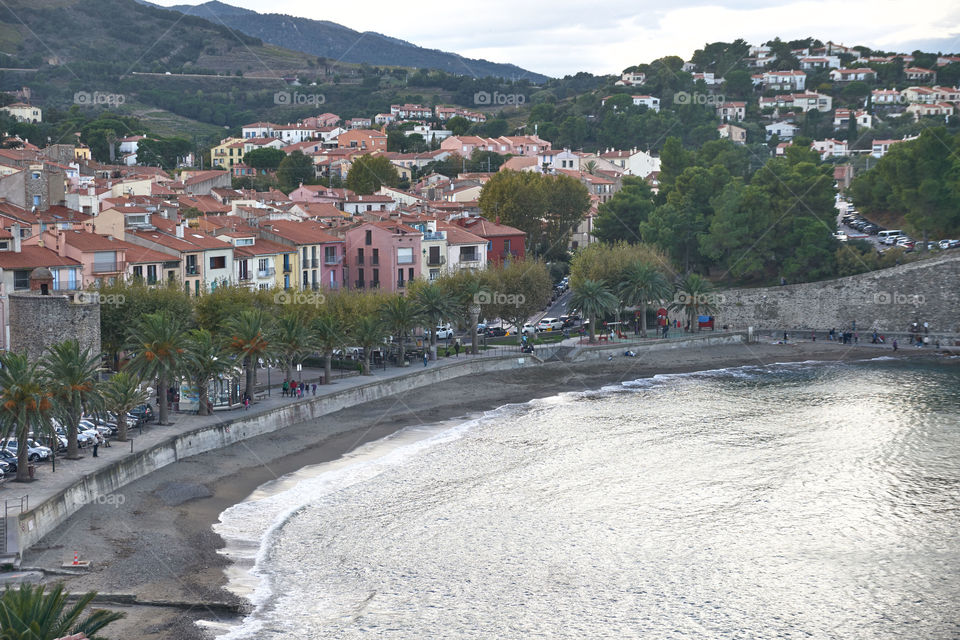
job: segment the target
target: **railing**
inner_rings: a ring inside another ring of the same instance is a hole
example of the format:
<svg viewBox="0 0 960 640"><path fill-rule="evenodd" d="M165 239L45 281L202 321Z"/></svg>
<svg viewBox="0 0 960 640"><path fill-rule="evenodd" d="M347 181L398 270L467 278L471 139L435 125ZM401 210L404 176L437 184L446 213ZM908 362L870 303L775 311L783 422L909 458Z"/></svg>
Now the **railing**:
<svg viewBox="0 0 960 640"><path fill-rule="evenodd" d="M444 256L431 257L432 256L427 258L427 266L440 266L444 265L446 261Z"/></svg>
<svg viewBox="0 0 960 640"><path fill-rule="evenodd" d="M357 256L356 264L361 266L365 264L365 260L364 256L360 255Z"/></svg>
<svg viewBox="0 0 960 640"><path fill-rule="evenodd" d="M355 288L358 289L363 289L364 287L365 282L362 280L359 280L355 281Z"/></svg>
<svg viewBox="0 0 960 640"><path fill-rule="evenodd" d="M469 256L465 256L461 255L458 260L458 264L473 264L481 262L479 256L475 255Z"/></svg>
<svg viewBox="0 0 960 640"><path fill-rule="evenodd" d="M275 276L276 270L272 267L269 268L264 270L265 269L258 270L258 278L264 278L271 277Z"/></svg>
<svg viewBox="0 0 960 640"><path fill-rule="evenodd" d="M342 257L334 255L335 256L324 256L324 264L329 265L335 265L341 263Z"/></svg>
<svg viewBox="0 0 960 640"><path fill-rule="evenodd" d="M403 280L398 280L397 283L397 287L398 289L402 289L405 288L405 281Z"/></svg>
<svg viewBox="0 0 960 640"><path fill-rule="evenodd" d="M304 269L310 269L315 268L319 266L317 259L307 258L309 259L303 259L302 262L303 266L301 267Z"/></svg>
<svg viewBox="0 0 960 640"><path fill-rule="evenodd" d="M442 231L436 232L423 232L423 241L440 241L446 239L446 232Z"/></svg>
<svg viewBox="0 0 960 640"><path fill-rule="evenodd" d="M292 271L292 265L289 263L285 263L283 266L283 273L291 273Z"/></svg>
<svg viewBox="0 0 960 640"><path fill-rule="evenodd" d="M118 273L126 270L126 262L120 261L115 261L111 263L94 263L92 269L94 274L109 273Z"/></svg>
<svg viewBox="0 0 960 640"><path fill-rule="evenodd" d="M380 282L375 280L369 282L369 288L374 289L379 289L380 287Z"/></svg>
<svg viewBox="0 0 960 640"><path fill-rule="evenodd" d="M185 270L186 276L195 276L199 275L199 270L198 266L194 265L195 266L187 266Z"/></svg>
<svg viewBox="0 0 960 640"><path fill-rule="evenodd" d="M252 275L249 271L245 273L240 273L238 276L238 280L241 282L249 281L253 279Z"/></svg>
<svg viewBox="0 0 960 640"><path fill-rule="evenodd" d="M371 258L371 260L370 264L373 266L379 266L380 262L378 257L376 256L375 256Z"/></svg>

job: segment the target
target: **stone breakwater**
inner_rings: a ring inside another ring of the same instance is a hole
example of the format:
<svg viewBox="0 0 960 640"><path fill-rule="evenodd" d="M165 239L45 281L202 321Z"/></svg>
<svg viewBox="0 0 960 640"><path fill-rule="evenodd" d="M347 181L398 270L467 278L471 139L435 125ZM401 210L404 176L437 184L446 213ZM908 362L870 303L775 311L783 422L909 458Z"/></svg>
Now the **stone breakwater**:
<svg viewBox="0 0 960 640"><path fill-rule="evenodd" d="M715 294L717 325L743 331L748 327L786 329L848 327L854 322L859 330L905 331L912 322L929 323L931 332L960 334L960 250L945 255L887 269L821 282L749 289L727 289Z"/></svg>

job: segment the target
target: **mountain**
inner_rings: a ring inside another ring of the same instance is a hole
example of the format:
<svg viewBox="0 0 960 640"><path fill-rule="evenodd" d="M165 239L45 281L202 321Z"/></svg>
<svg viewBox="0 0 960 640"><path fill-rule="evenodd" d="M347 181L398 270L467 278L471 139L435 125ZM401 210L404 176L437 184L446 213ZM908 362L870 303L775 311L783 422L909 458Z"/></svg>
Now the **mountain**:
<svg viewBox="0 0 960 640"><path fill-rule="evenodd" d="M402 66L442 70L453 74L477 77L498 77L508 79L526 79L538 84L549 80L547 76L522 69L516 65L495 63L484 60L464 58L458 54L424 48L402 40L373 32L359 32L330 21L322 21L271 13L262 13L233 6L214 0L200 5L179 5L168 8L182 13L207 19L216 24L220 24L268 43L338 61L376 65Z"/></svg>

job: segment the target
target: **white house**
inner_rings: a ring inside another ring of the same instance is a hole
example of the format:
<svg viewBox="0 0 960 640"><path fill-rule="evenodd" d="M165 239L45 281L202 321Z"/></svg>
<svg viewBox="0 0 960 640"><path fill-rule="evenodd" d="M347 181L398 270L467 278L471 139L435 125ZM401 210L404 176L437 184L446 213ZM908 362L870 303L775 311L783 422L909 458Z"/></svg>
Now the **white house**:
<svg viewBox="0 0 960 640"><path fill-rule="evenodd" d="M843 157L849 154L849 148L846 142L830 138L824 140L814 141L811 145L811 149L820 154L822 161L830 157Z"/></svg>
<svg viewBox="0 0 960 640"><path fill-rule="evenodd" d="M799 128L798 126L787 122L779 122L765 126L767 142L775 135L781 140L792 140L795 136Z"/></svg>
<svg viewBox="0 0 960 640"><path fill-rule="evenodd" d="M129 166L137 165L137 153L139 142L147 136L139 135L122 138L119 142L119 151L125 164Z"/></svg>
<svg viewBox="0 0 960 640"><path fill-rule="evenodd" d="M827 55L823 56L807 56L799 58L800 68L803 70L809 70L832 69L837 68L841 66L841 62L839 57L834 55Z"/></svg>
<svg viewBox="0 0 960 640"><path fill-rule="evenodd" d="M634 106L645 106L654 111L659 112L660 108L660 99L656 97L648 95L633 95L631 97Z"/></svg>
<svg viewBox="0 0 960 640"><path fill-rule="evenodd" d="M716 107L717 116L724 122L740 122L744 120L746 115L746 102L733 101L720 103Z"/></svg>
<svg viewBox="0 0 960 640"><path fill-rule="evenodd" d="M875 81L877 76L875 70L868 68L855 68L853 69L834 69L830 71L829 76L831 81L838 82L845 82L858 81L871 82Z"/></svg>
<svg viewBox="0 0 960 640"><path fill-rule="evenodd" d="M452 131L441 129L433 129L428 125L416 125L411 129L406 131L404 135L409 136L415 134L421 135L427 143L434 141L441 141L452 135Z"/></svg>
<svg viewBox="0 0 960 640"><path fill-rule="evenodd" d="M761 82L765 89L778 90L805 91L806 76L805 72L797 70L788 70L786 71L765 71L761 76Z"/></svg>
<svg viewBox="0 0 960 640"><path fill-rule="evenodd" d="M274 137L274 128L278 125L268 122L257 122L241 126L242 138L257 138Z"/></svg>
<svg viewBox="0 0 960 640"><path fill-rule="evenodd" d="M580 156L572 152L568 149L561 150L546 150L538 154L537 158L539 167L545 167L550 170L562 169L580 171Z"/></svg>
<svg viewBox="0 0 960 640"><path fill-rule="evenodd" d="M693 82L702 81L709 87L718 86L723 84L724 80L722 77L718 77L712 72L692 73Z"/></svg>
<svg viewBox="0 0 960 640"><path fill-rule="evenodd" d="M623 73L620 80L614 83L619 86L630 85L642 85L645 81L645 74L638 72L632 72L628 73Z"/></svg>

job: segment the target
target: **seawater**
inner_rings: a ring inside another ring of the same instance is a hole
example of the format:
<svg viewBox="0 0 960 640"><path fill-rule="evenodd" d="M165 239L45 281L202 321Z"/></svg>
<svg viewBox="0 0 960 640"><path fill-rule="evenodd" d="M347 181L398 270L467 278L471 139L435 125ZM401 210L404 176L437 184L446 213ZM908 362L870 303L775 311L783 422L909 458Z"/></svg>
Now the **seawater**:
<svg viewBox="0 0 960 640"><path fill-rule="evenodd" d="M227 639L420 638L959 638L960 632L960 368L956 362L922 363L886 360L846 364L798 363L660 376L506 407L479 417L409 429L361 448L333 463L311 467L267 485L223 514L215 529L227 541L231 588L250 599L256 609L242 622L219 632Z"/></svg>

